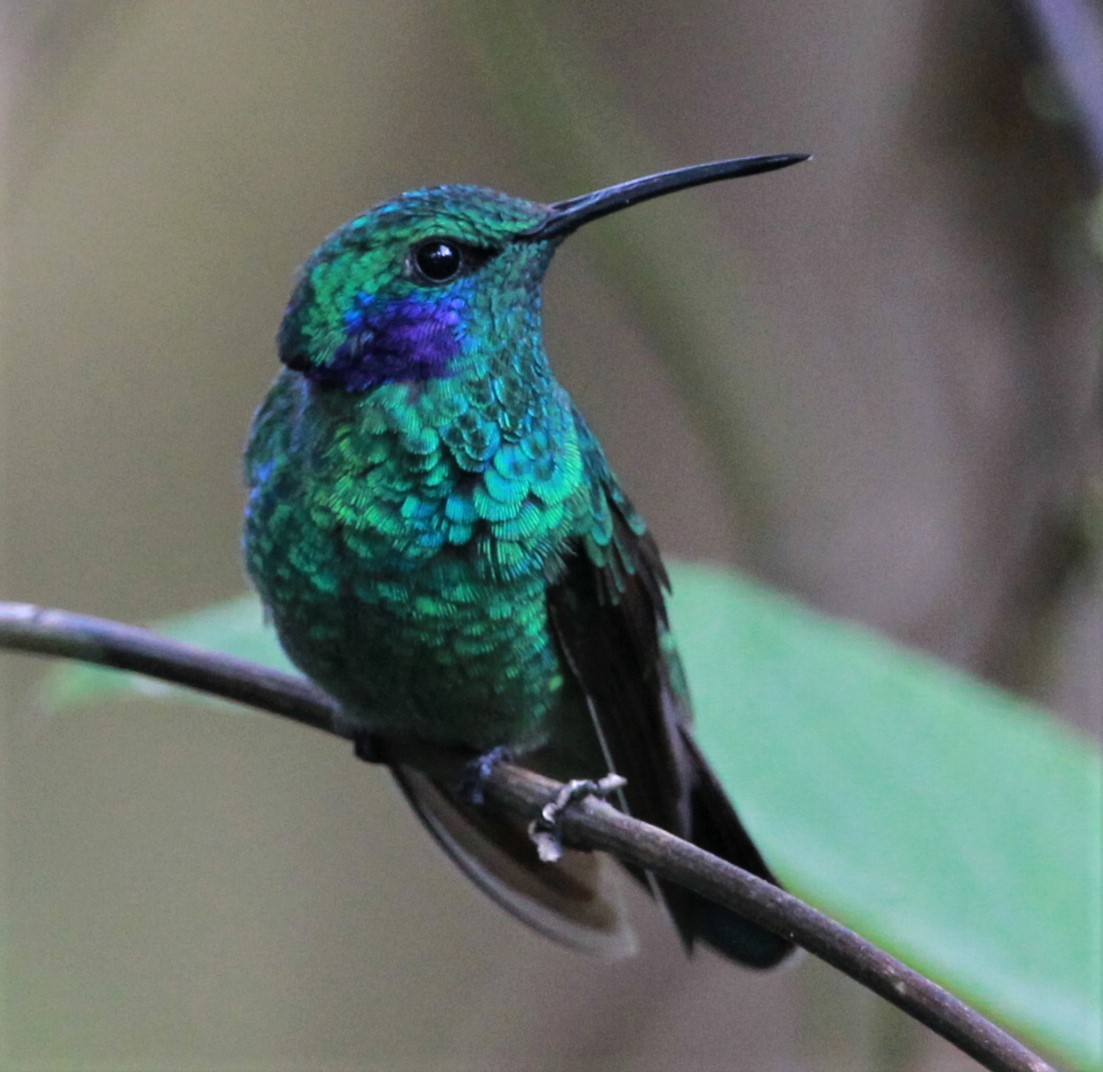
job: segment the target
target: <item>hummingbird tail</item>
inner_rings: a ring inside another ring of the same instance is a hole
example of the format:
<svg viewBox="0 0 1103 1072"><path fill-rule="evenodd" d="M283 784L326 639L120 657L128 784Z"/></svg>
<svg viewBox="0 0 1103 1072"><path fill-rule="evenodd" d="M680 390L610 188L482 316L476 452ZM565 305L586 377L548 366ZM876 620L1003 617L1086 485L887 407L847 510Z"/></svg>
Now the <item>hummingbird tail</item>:
<svg viewBox="0 0 1103 1072"><path fill-rule="evenodd" d="M662 897L688 949L700 940L723 954L749 967L763 969L777 965L796 950L793 943L684 888L662 883ZM702 754L687 727L681 726L680 735L691 781L689 829L689 839L696 845L775 885L780 886L742 824L722 786Z"/></svg>
<svg viewBox="0 0 1103 1072"><path fill-rule="evenodd" d="M608 861L596 854L567 851L556 865L541 863L523 823L512 823L467 804L423 773L408 767L394 766L391 771L410 804L432 836L458 866L486 894L521 921L560 944L605 959L619 959L637 952L636 938L621 903L620 887Z"/></svg>

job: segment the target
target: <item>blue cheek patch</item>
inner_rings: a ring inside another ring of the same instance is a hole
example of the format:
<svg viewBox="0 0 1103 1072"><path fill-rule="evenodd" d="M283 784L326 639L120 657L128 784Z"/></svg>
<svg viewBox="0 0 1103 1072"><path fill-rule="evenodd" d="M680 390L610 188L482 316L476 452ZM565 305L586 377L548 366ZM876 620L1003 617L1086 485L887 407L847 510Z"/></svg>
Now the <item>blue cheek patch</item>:
<svg viewBox="0 0 1103 1072"><path fill-rule="evenodd" d="M464 297L454 292L447 294L435 293L431 297L416 295L397 300L384 300L368 294L359 294L354 308L345 315L345 337L326 364L304 370L311 379L352 391L366 390L386 383L422 381L451 375L451 361L460 352L463 317L467 305Z"/></svg>

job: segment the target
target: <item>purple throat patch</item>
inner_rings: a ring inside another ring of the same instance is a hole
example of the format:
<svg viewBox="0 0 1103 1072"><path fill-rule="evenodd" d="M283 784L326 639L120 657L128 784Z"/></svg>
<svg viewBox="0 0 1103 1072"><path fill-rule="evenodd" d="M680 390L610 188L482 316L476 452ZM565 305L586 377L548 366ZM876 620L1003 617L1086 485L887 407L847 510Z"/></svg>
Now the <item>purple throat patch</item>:
<svg viewBox="0 0 1103 1072"><path fill-rule="evenodd" d="M450 376L452 361L461 348L461 328L465 302L457 295L435 295L430 301L416 296L398 300L382 300L371 295L360 294L352 310L345 315L345 337L326 364L305 363L298 368L311 380L350 391L363 391L386 383L422 381Z"/></svg>

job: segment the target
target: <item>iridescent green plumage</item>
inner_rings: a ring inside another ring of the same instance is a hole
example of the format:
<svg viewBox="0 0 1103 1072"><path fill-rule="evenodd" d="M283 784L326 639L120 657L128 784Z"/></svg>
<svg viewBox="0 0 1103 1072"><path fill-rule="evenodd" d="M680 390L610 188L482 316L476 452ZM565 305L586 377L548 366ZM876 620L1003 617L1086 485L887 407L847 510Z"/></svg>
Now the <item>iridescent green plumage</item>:
<svg viewBox="0 0 1103 1072"><path fill-rule="evenodd" d="M246 459L250 494L245 537L246 562L292 660L336 698L354 728L484 750L506 745L557 777L598 776L612 762L629 778L629 809L770 876L687 733L688 710L662 601L665 576L653 542L621 491L595 438L551 373L540 336L541 281L556 246L582 199L550 208L475 187L441 187L406 194L351 221L326 240L305 267L279 334L283 370L256 418ZM577 854L558 869L538 864L525 838L414 771L396 772L422 818L470 876L522 919L560 940L594 952L623 953L628 939L619 911L593 875L593 861ZM748 963L773 964L788 945L682 891L656 885L688 944L698 937ZM610 210L591 201L583 205L586 218Z"/></svg>
<svg viewBox="0 0 1103 1072"><path fill-rule="evenodd" d="M551 251L523 245L506 261L484 266L480 286L458 300L466 337L446 376L377 385L369 393L321 388L296 372L284 371L259 415L249 454L250 481L256 488L250 507L250 565L289 652L355 716L379 729L488 748L506 741L524 747L542 738L563 680L548 628L544 588L561 570L566 536L602 528L592 511L570 399L552 380L538 337L539 289L524 284L543 271ZM295 311L324 339L357 293L395 286L386 269L403 263L409 245L441 231L474 242L501 241L500 232L470 224L477 211L519 206L505 220L533 223L518 204L465 188L410 195L411 217L391 205L345 227L308 265L304 279L315 295ZM389 240L361 249L359 236L385 226L402 251L394 257ZM500 336L524 341L515 348L495 346ZM442 211L453 200L469 211Z"/></svg>

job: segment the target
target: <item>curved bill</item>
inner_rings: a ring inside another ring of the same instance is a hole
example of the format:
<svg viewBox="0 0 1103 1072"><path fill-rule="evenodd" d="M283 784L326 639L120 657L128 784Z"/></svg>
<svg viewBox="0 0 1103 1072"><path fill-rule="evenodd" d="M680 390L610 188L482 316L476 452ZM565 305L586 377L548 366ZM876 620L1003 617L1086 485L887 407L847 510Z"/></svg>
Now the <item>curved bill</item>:
<svg viewBox="0 0 1103 1072"><path fill-rule="evenodd" d="M753 175L786 167L809 159L811 154L782 154L740 158L690 166L635 179L550 205L548 213L542 221L532 227L513 236L514 240L542 240L565 236L586 223L646 200L679 190L720 180Z"/></svg>

